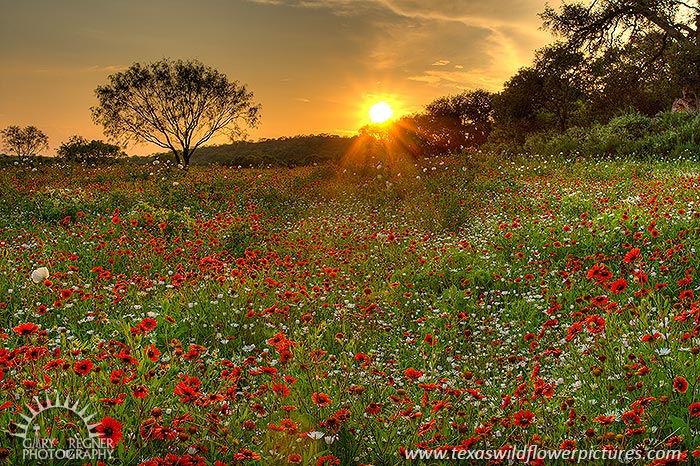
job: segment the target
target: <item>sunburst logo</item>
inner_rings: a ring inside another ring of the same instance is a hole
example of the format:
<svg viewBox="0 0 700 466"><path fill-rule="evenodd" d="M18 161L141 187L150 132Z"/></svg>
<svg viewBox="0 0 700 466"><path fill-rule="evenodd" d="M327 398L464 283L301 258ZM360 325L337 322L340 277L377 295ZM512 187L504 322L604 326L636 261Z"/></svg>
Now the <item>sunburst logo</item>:
<svg viewBox="0 0 700 466"><path fill-rule="evenodd" d="M43 402L36 396L34 397L35 405L26 404L29 414L19 413L24 422L17 425L18 430L11 434L22 439L23 459L44 461L51 460L78 460L107 459L111 458L112 440L108 438L101 438L96 429L101 423L91 423L95 413L88 413L89 406L80 407L80 400L71 400L68 394L63 400L57 391L53 400L47 394ZM48 417L48 411L51 415L68 416L69 420L64 422L61 426L46 427L42 430L41 420ZM61 438L70 428L77 431L78 435L67 438Z"/></svg>

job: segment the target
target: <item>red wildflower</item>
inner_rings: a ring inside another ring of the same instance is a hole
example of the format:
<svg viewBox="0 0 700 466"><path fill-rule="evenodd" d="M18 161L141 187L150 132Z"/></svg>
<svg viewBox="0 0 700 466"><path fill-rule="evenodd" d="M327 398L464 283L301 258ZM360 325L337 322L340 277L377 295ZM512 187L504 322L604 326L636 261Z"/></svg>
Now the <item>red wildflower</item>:
<svg viewBox="0 0 700 466"><path fill-rule="evenodd" d="M272 389L274 393L281 397L285 397L289 395L291 391L286 384L282 383L277 383L279 384L273 384Z"/></svg>
<svg viewBox="0 0 700 466"><path fill-rule="evenodd" d="M235 459L240 461L251 460L258 460L261 458L259 454L249 449L245 448L241 448L238 453L234 456Z"/></svg>
<svg viewBox="0 0 700 466"><path fill-rule="evenodd" d="M534 413L528 410L521 409L520 411L516 412L513 416L513 423L523 428L526 428L532 425L535 415Z"/></svg>
<svg viewBox="0 0 700 466"><path fill-rule="evenodd" d="M25 323L15 327L13 329L16 333L23 336L27 336L32 334L36 332L39 328L39 326L33 323L29 322L30 323Z"/></svg>
<svg viewBox="0 0 700 466"><path fill-rule="evenodd" d="M688 383L686 379L680 376L677 377L673 379L673 384L674 390L680 393L684 393L687 391L688 387Z"/></svg>
<svg viewBox="0 0 700 466"><path fill-rule="evenodd" d="M378 403L372 402L366 407L365 411L366 413L375 415L380 413L381 411L382 405Z"/></svg>
<svg viewBox="0 0 700 466"><path fill-rule="evenodd" d="M641 252L640 248L633 248L626 254L623 260L624 263L629 263L633 262L638 258L640 257L641 253Z"/></svg>
<svg viewBox="0 0 700 466"><path fill-rule="evenodd" d="M423 376L423 372L420 371L413 368L409 368L403 371L406 378L414 380L419 378Z"/></svg>
<svg viewBox="0 0 700 466"><path fill-rule="evenodd" d="M151 344L150 346L146 348L146 352L147 356L151 362L155 362L158 361L159 357L162 353L156 348L154 344Z"/></svg>
<svg viewBox="0 0 700 466"><path fill-rule="evenodd" d="M122 380L124 376L124 372L121 370L114 370L110 375L110 382L113 384L118 384L122 383Z"/></svg>
<svg viewBox="0 0 700 466"><path fill-rule="evenodd" d="M199 389L201 385L201 381L196 377L185 375L183 381L177 384L174 390L174 394L180 396L180 402L192 402L197 400L201 395Z"/></svg>
<svg viewBox="0 0 700 466"><path fill-rule="evenodd" d="M634 424L638 425L642 423L641 420L640 411L635 410L631 411L628 411L622 414L621 418L624 423L628 425Z"/></svg>
<svg viewBox="0 0 700 466"><path fill-rule="evenodd" d="M612 274L607 268L604 264L595 264L592 268L588 270L586 275L587 279L592 280L590 279L595 279L600 282L606 281L611 278Z"/></svg>
<svg viewBox="0 0 700 466"><path fill-rule="evenodd" d="M84 375L90 372L94 366L93 362L92 361L88 359L89 360L85 360L77 361L74 365L74 370L76 374L80 375Z"/></svg>
<svg viewBox="0 0 700 466"><path fill-rule="evenodd" d="M142 399L148 396L149 395L149 391L147 387L142 385L134 388L133 392L133 396L138 399Z"/></svg>
<svg viewBox="0 0 700 466"><path fill-rule="evenodd" d="M615 416L611 415L608 416L602 415L599 416L593 419L593 423L594 422L604 425L610 424L614 422L616 418Z"/></svg>
<svg viewBox="0 0 700 466"><path fill-rule="evenodd" d="M621 278L615 281L610 285L610 289L613 294L619 294L625 291L628 285L626 280Z"/></svg>
<svg viewBox="0 0 700 466"><path fill-rule="evenodd" d="M561 443L560 448L562 450L575 450L576 448L576 441L574 440L568 439L566 440L565 440Z"/></svg>
<svg viewBox="0 0 700 466"><path fill-rule="evenodd" d="M318 406L322 407L330 405L332 401L328 395L324 393L313 393L312 398L313 402Z"/></svg>
<svg viewBox="0 0 700 466"><path fill-rule="evenodd" d="M589 332L596 334L602 333L605 330L606 320L602 317L598 315L590 315L586 320L586 324Z"/></svg>
<svg viewBox="0 0 700 466"><path fill-rule="evenodd" d="M113 448L122 440L122 423L111 417L105 417L95 429L99 433L99 437L103 440L107 442L110 447Z"/></svg>
<svg viewBox="0 0 700 466"><path fill-rule="evenodd" d="M596 296L598 297L594 297L592 301L594 305L598 307L602 307L606 306L609 302L609 299L605 296Z"/></svg>
<svg viewBox="0 0 700 466"><path fill-rule="evenodd" d="M158 324L156 320L152 318L144 318L140 323L138 326L145 333L154 330Z"/></svg>
<svg viewBox="0 0 700 466"><path fill-rule="evenodd" d="M688 408L689 414L690 412L691 417L700 417L700 403L696 402L693 402Z"/></svg>
<svg viewBox="0 0 700 466"><path fill-rule="evenodd" d="M326 455L319 457L317 461L316 466L327 466L340 465L341 463L340 459L336 457L333 455Z"/></svg>
<svg viewBox="0 0 700 466"><path fill-rule="evenodd" d="M360 362L358 363L363 363L369 360L366 354L362 353L356 353L354 357L355 361Z"/></svg>

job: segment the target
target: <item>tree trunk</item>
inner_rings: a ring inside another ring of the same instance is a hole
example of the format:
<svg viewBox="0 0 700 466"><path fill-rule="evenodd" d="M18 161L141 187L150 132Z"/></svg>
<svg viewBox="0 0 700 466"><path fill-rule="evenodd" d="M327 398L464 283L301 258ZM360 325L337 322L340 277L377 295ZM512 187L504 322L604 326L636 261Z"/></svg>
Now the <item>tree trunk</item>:
<svg viewBox="0 0 700 466"><path fill-rule="evenodd" d="M183 154L184 166L187 167L189 166L190 156L191 158L191 153L188 147L184 147L186 148L183 148Z"/></svg>
<svg viewBox="0 0 700 466"><path fill-rule="evenodd" d="M180 158L177 150L173 148L174 149L171 149L174 155L175 159L177 165L180 165Z"/></svg>

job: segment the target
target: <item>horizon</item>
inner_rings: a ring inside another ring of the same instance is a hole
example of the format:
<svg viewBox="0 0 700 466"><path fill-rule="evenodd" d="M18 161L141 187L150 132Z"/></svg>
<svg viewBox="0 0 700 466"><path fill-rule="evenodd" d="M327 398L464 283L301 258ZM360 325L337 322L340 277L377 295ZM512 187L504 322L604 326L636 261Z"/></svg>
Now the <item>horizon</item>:
<svg viewBox="0 0 700 466"><path fill-rule="evenodd" d="M199 60L247 86L254 94L254 100L262 105L261 124L247 133L251 141L308 134L354 135L360 127L370 123L369 108L378 102L388 102L396 118L416 112L436 98L480 88L496 92L516 70L529 64L536 49L546 44L552 37L540 30L539 14L547 2L510 0L488 5L470 1L416 3L409 0L241 0L229 3L211 0L195 5L158 0L142 6L131 0L118 4L97 4L81 0L56 3L43 0L20 3L1 0L3 12L0 29L5 69L0 78L0 127L34 125L49 136L49 156L72 135L108 140L91 119L90 107L96 104L95 88L106 83L108 76L137 62L147 63L164 58ZM155 145L129 145L125 151L130 155L147 155L161 151ZM209 146L230 143L225 136L213 137Z"/></svg>

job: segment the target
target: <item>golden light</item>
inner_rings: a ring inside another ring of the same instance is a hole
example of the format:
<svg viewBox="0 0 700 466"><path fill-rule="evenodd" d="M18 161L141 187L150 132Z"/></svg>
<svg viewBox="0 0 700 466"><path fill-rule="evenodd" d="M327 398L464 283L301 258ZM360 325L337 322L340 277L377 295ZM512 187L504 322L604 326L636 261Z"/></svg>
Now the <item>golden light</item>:
<svg viewBox="0 0 700 466"><path fill-rule="evenodd" d="M391 107L387 103L382 101L372 106L369 111L369 115L372 123L379 124L383 123L390 119L394 113Z"/></svg>

